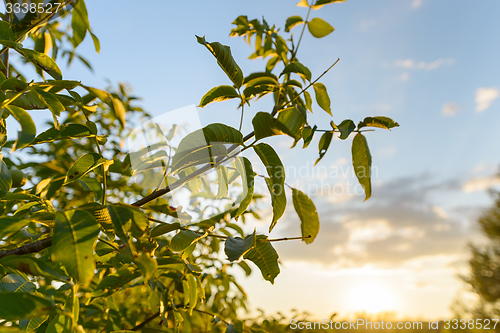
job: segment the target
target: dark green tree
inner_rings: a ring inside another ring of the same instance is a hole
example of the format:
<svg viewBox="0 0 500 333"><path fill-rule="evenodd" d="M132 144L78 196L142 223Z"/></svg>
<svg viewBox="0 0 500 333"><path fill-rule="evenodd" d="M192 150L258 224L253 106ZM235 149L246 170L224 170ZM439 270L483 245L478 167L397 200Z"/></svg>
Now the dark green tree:
<svg viewBox="0 0 500 333"><path fill-rule="evenodd" d="M464 307L466 311L471 313L475 317L489 319L497 318L500 313L500 192L489 191L494 199L494 204L484 212L478 221L480 227L483 234L488 240L487 244L481 246L471 244L470 246L472 257L469 262L469 266L470 274L461 278L471 287L471 289L479 298L479 303L472 307Z"/></svg>

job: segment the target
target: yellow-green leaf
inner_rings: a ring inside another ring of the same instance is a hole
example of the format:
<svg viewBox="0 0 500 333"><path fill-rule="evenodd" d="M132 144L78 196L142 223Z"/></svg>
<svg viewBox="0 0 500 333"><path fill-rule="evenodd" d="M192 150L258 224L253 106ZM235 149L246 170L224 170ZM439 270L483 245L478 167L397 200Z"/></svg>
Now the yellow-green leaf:
<svg viewBox="0 0 500 333"><path fill-rule="evenodd" d="M307 23L309 31L314 37L319 38L325 37L335 30L334 29L330 24L323 20L319 18L313 18L312 20Z"/></svg>
<svg viewBox="0 0 500 333"><path fill-rule="evenodd" d="M226 85L220 85L222 86L215 87L208 91L202 98L200 102L199 107L204 107L209 104L213 102L218 102L227 100L239 97L238 93L234 87Z"/></svg>
<svg viewBox="0 0 500 333"><path fill-rule="evenodd" d="M293 205L298 215L301 222L301 228L302 236L305 237L312 236L309 238L304 239L304 242L308 244L312 243L316 237L319 231L319 217L315 206L312 200L304 193L296 189L292 189L292 195Z"/></svg>
<svg viewBox="0 0 500 333"><path fill-rule="evenodd" d="M353 138L352 149L352 160L355 174L359 182L364 189L365 193L365 201L371 197L371 166L372 160L371 156L366 139L360 132Z"/></svg>

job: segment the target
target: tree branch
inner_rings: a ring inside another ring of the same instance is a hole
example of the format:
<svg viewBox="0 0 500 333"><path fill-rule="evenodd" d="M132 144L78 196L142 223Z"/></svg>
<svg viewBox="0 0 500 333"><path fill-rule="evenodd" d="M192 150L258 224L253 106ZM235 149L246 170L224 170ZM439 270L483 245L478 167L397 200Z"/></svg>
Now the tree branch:
<svg viewBox="0 0 500 333"><path fill-rule="evenodd" d="M39 252L51 246L52 244L52 237L48 237L41 240L38 240L32 243L24 245L15 249L2 251L0 253L0 259L6 256L15 255L21 255Z"/></svg>

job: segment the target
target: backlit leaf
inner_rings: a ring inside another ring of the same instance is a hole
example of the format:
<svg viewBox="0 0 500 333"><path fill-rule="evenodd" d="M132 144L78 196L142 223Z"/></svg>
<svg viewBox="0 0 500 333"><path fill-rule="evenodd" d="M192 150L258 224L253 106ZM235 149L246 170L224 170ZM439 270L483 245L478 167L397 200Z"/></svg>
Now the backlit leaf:
<svg viewBox="0 0 500 333"><path fill-rule="evenodd" d="M0 198L3 197L8 194L11 188L12 184L12 179L11 175L7 166L3 160L3 156L1 154L0 156ZM1 237L1 231L2 227L0 227L0 239Z"/></svg>
<svg viewBox="0 0 500 333"><path fill-rule="evenodd" d="M332 116L330 99L327 92L326 86L323 84L318 82L313 85L314 90L315 92L317 104L330 115Z"/></svg>
<svg viewBox="0 0 500 333"><path fill-rule="evenodd" d="M0 307L0 318L7 320L18 320L22 318L40 317L41 316L49 313L54 306L53 302L50 300L33 294L22 292L0 292L0 297L2 304Z"/></svg>
<svg viewBox="0 0 500 333"><path fill-rule="evenodd" d="M358 124L358 129L362 128L363 127L376 127L390 130L391 128L395 127L399 127L398 123L393 121L391 118L382 116L377 116L373 117L366 117L363 121Z"/></svg>
<svg viewBox="0 0 500 333"><path fill-rule="evenodd" d="M316 0L316 1L312 7L314 9L318 9L324 6L324 5L339 2L344 2L347 0Z"/></svg>
<svg viewBox="0 0 500 333"><path fill-rule="evenodd" d="M371 197L371 166L372 160L371 156L366 139L360 132L353 138L352 149L352 160L355 174L359 182L365 191L365 201Z"/></svg>
<svg viewBox="0 0 500 333"><path fill-rule="evenodd" d="M198 42L206 47L215 57L219 65L234 84L238 89L242 86L244 79L243 73L241 69L236 62L232 56L230 47L219 43L215 42L210 43L206 41L204 37L200 37L196 36Z"/></svg>
<svg viewBox="0 0 500 333"><path fill-rule="evenodd" d="M309 81L311 81L311 77L312 75L310 70L305 66L299 62L298 61L294 61L286 66L285 67L282 72L281 71L280 77L285 74L290 73L295 73L308 80Z"/></svg>
<svg viewBox="0 0 500 333"><path fill-rule="evenodd" d="M38 52L30 49L21 48L16 50L28 60L46 72L56 80L62 80L62 74L60 69L52 58L43 53Z"/></svg>
<svg viewBox="0 0 500 333"><path fill-rule="evenodd" d="M287 18L285 26L285 32L288 32L296 26L305 22L303 20L301 16L292 16L288 18Z"/></svg>
<svg viewBox="0 0 500 333"><path fill-rule="evenodd" d="M78 281L85 287L89 285L94 275L95 263L93 259L93 250L100 230L100 226L91 214L82 210L72 210L61 213L57 213L56 218L51 254L53 262L58 262L64 265L69 274Z"/></svg>
<svg viewBox="0 0 500 333"><path fill-rule="evenodd" d="M21 131L18 132L18 138L13 146L11 151L17 150L27 146L32 142L36 135L36 128L34 123L30 115L23 109L16 106L10 105L4 106L12 115L18 122L21 126Z"/></svg>
<svg viewBox="0 0 500 333"><path fill-rule="evenodd" d="M99 154L95 153L87 153L79 158L70 168L66 174L65 183L66 184L76 180L82 177L99 166L110 162L112 162L102 158Z"/></svg>
<svg viewBox="0 0 500 333"><path fill-rule="evenodd" d="M347 139L350 134L354 131L356 127L353 121L349 119L345 119L347 120L342 121L337 127L341 134L339 138L343 140Z"/></svg>
<svg viewBox="0 0 500 333"><path fill-rule="evenodd" d="M218 102L227 100L240 97L234 87L226 85L220 85L222 86L215 87L208 91L202 98L200 102L199 107L204 107L209 104L213 102Z"/></svg>
<svg viewBox="0 0 500 333"><path fill-rule="evenodd" d="M258 235L257 237L256 246L244 255L244 258L249 260L256 264L260 270L264 279L274 284L274 280L280 272L278 261L279 256L274 248L271 244L272 243L267 241L267 236L263 235Z"/></svg>
<svg viewBox="0 0 500 333"><path fill-rule="evenodd" d="M243 157L236 157L234 161L237 169L241 176L242 180L243 192L244 198L242 199L238 208L234 214L234 218L238 219L237 218L244 213L249 206L252 200L254 192L254 174L251 162L247 158Z"/></svg>
<svg viewBox="0 0 500 333"><path fill-rule="evenodd" d="M198 233L188 230L182 230L172 238L169 248L173 251L176 252L180 252L184 250L197 241L202 238L206 236L203 234Z"/></svg>
<svg viewBox="0 0 500 333"><path fill-rule="evenodd" d="M316 237L319 231L319 217L315 206L312 200L304 193L296 189L292 189L292 193L293 205L298 215L301 222L301 231L303 237L311 236L311 238L304 239L304 242L308 244L312 243Z"/></svg>
<svg viewBox="0 0 500 333"><path fill-rule="evenodd" d="M256 246L256 237L255 232L250 235L246 236L245 239L238 237L234 238L230 237L225 241L224 250L227 256L229 261L236 261L240 259L244 255L254 247Z"/></svg>
<svg viewBox="0 0 500 333"><path fill-rule="evenodd" d="M311 34L312 35L317 38L321 38L326 36L330 34L330 33L334 31L334 29L330 24L323 20L319 18L313 18L312 20L307 23L308 29Z"/></svg>
<svg viewBox="0 0 500 333"><path fill-rule="evenodd" d="M330 132L325 132L321 137L318 145L319 153L319 158L316 160L315 165L321 160L328 150L329 147L332 140L333 134L333 132L328 131Z"/></svg>

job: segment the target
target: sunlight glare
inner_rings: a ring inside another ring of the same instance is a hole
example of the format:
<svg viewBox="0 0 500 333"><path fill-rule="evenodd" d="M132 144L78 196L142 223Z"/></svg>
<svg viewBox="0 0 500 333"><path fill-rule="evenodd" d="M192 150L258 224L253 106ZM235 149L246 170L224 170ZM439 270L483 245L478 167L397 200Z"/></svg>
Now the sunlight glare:
<svg viewBox="0 0 500 333"><path fill-rule="evenodd" d="M370 281L357 284L351 288L351 290L347 293L349 298L348 303L350 310L355 311L365 311L372 314L385 311L396 310L396 304L394 292L389 286L379 282Z"/></svg>

